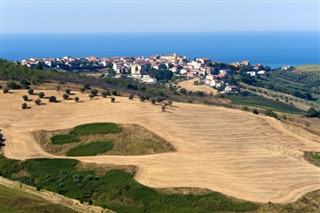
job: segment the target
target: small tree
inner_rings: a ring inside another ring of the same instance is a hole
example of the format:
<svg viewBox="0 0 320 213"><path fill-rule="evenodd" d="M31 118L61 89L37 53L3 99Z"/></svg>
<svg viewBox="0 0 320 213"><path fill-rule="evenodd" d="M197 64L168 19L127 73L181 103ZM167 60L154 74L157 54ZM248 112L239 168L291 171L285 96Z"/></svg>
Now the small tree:
<svg viewBox="0 0 320 213"><path fill-rule="evenodd" d="M8 88L4 88L3 91L3 93L9 93L9 89Z"/></svg>
<svg viewBox="0 0 320 213"><path fill-rule="evenodd" d="M165 112L166 106L167 105L164 105L160 108L162 108L162 112Z"/></svg>
<svg viewBox="0 0 320 213"><path fill-rule="evenodd" d="M96 96L98 95L98 90L94 89L92 90L91 91L91 95Z"/></svg>
<svg viewBox="0 0 320 213"><path fill-rule="evenodd" d="M29 96L30 95L33 95L34 91L31 87L28 91Z"/></svg>
<svg viewBox="0 0 320 213"><path fill-rule="evenodd" d="M67 94L63 94L63 98L64 100L68 100L69 99L69 95Z"/></svg>
<svg viewBox="0 0 320 213"><path fill-rule="evenodd" d="M23 95L23 99L24 101L28 101L29 100L27 95Z"/></svg>
<svg viewBox="0 0 320 213"><path fill-rule="evenodd" d="M91 100L95 97L93 94L89 94L90 101Z"/></svg>
<svg viewBox="0 0 320 213"><path fill-rule="evenodd" d="M36 105L41 105L41 100L39 99L37 99L34 101Z"/></svg>
<svg viewBox="0 0 320 213"><path fill-rule="evenodd" d="M306 113L306 117L319 117L320 116L320 112L319 112L315 109L312 107L311 108L310 107Z"/></svg>
<svg viewBox="0 0 320 213"><path fill-rule="evenodd" d="M86 90L90 90L91 88L90 84L85 84L84 87Z"/></svg>
<svg viewBox="0 0 320 213"><path fill-rule="evenodd" d="M115 98L113 97L111 97L111 102L114 103L115 102Z"/></svg>
<svg viewBox="0 0 320 213"><path fill-rule="evenodd" d="M268 108L265 112L265 115L268 116L276 118L278 118L278 115L276 113L269 109Z"/></svg>
<svg viewBox="0 0 320 213"><path fill-rule="evenodd" d="M104 99L105 98L107 97L107 93L106 92L102 92L101 95Z"/></svg>
<svg viewBox="0 0 320 213"><path fill-rule="evenodd" d="M129 97L130 100L133 100L134 96L133 94L130 94Z"/></svg>
<svg viewBox="0 0 320 213"><path fill-rule="evenodd" d="M118 95L117 90L114 90L110 93L114 96L117 96Z"/></svg>
<svg viewBox="0 0 320 213"><path fill-rule="evenodd" d="M156 104L156 100L155 99L151 99L151 104L155 105Z"/></svg>
<svg viewBox="0 0 320 213"><path fill-rule="evenodd" d="M252 113L258 115L259 113L257 109L253 109Z"/></svg>
<svg viewBox="0 0 320 213"><path fill-rule="evenodd" d="M66 89L65 92L66 94L70 95L71 94L71 90L70 89Z"/></svg>
<svg viewBox="0 0 320 213"><path fill-rule="evenodd" d="M181 94L186 95L187 94L187 90L185 88L181 88L179 91Z"/></svg>
<svg viewBox="0 0 320 213"><path fill-rule="evenodd" d="M139 98L141 102L144 102L145 100L145 98L142 94Z"/></svg>
<svg viewBox="0 0 320 213"><path fill-rule="evenodd" d="M159 102L160 104L163 100L163 98L159 97L157 99L158 104Z"/></svg>
<svg viewBox="0 0 320 213"><path fill-rule="evenodd" d="M80 88L80 92L82 93L85 92L86 89L83 87L84 88Z"/></svg>
<svg viewBox="0 0 320 213"><path fill-rule="evenodd" d="M27 103L23 103L22 105L22 109L27 109Z"/></svg>
<svg viewBox="0 0 320 213"><path fill-rule="evenodd" d="M50 96L49 98L49 102L56 103L57 101L56 97L54 96Z"/></svg>
<svg viewBox="0 0 320 213"><path fill-rule="evenodd" d="M44 98L45 96L46 95L42 92L41 92L38 94L39 98Z"/></svg>
<svg viewBox="0 0 320 213"><path fill-rule="evenodd" d="M79 97L76 97L74 98L75 102L79 102L80 98L79 100Z"/></svg>

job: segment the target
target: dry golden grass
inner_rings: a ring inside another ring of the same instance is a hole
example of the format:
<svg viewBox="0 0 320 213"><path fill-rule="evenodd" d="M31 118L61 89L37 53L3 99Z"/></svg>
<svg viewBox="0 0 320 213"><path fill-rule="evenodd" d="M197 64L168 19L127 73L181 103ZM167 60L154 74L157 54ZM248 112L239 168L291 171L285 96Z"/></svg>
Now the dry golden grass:
<svg viewBox="0 0 320 213"><path fill-rule="evenodd" d="M69 150L80 145L84 144L88 144L95 141L111 141L113 144L113 149L106 152L98 155L142 155L160 153L175 151L174 147L168 142L163 139L145 128L135 124L123 124L119 126L122 128L122 132L115 134L97 134L93 135L79 136L80 142L57 145L51 143L51 137L55 135L64 134L68 134L72 129L49 131L41 130L32 132L32 134L36 140L47 153L58 155L64 155Z"/></svg>
<svg viewBox="0 0 320 213"><path fill-rule="evenodd" d="M280 121L267 117L254 115L247 112L219 107L180 103L174 103L174 107L168 107L166 112L161 112L161 107L141 102L135 98L132 102L128 98L116 97L117 103L111 103L109 98L90 100L87 95L77 94L83 102L65 101L58 103L48 103L42 106L36 106L31 103L31 109L21 110L22 96L27 91L13 91L13 94L2 94L2 126L7 140L4 150L6 157L20 159L46 157L59 157L45 152L32 136L31 132L44 129L49 130L68 129L80 124L99 122L111 122L123 124L135 123L148 129L171 143L177 150L176 152L137 156L114 156L72 157L83 162L103 164L134 165L138 168L134 179L148 186L157 188L174 187L192 187L205 188L242 199L259 202L277 202L282 203L295 201L305 194L320 188L320 172L319 168L307 162L303 156L305 151L320 151L320 144L297 134L283 127ZM61 100L63 92L45 91L46 95L56 95Z"/></svg>
<svg viewBox="0 0 320 213"><path fill-rule="evenodd" d="M199 78L195 78L188 80L179 82L178 85L185 89L189 91L194 91L192 92L200 91L205 92L209 94L211 93L213 94L217 94L217 90L210 87L206 85L196 85L195 86L194 81L199 81Z"/></svg>

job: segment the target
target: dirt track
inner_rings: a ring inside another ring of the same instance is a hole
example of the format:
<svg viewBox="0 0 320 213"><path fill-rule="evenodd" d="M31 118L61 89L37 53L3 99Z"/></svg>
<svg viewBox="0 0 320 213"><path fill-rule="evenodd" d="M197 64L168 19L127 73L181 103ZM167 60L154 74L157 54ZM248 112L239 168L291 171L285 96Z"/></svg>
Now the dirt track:
<svg viewBox="0 0 320 213"><path fill-rule="evenodd" d="M295 201L306 193L320 188L320 170L303 159L303 151L320 151L320 144L310 141L283 128L279 121L245 112L230 109L191 104L176 103L166 112L161 112L161 107L125 98L116 97L116 103L111 103L110 99L88 100L87 95L77 94L85 102L64 101L60 103L49 103L43 106L35 106L30 102L33 108L26 110L21 110L22 96L26 91L16 91L12 94L2 94L2 120L4 133L7 139L5 150L5 155L10 158L23 159L41 157L55 157L44 152L31 135L31 131L44 129L51 130L71 128L79 124L97 122L136 123L148 129L165 138L173 144L178 152L139 156L111 156L77 157L84 162L90 162L132 165L138 165L138 171L135 177L137 181L148 186L160 188L167 187L197 187L206 188L232 196L247 200L259 202L291 202ZM61 99L63 93L51 92Z"/></svg>

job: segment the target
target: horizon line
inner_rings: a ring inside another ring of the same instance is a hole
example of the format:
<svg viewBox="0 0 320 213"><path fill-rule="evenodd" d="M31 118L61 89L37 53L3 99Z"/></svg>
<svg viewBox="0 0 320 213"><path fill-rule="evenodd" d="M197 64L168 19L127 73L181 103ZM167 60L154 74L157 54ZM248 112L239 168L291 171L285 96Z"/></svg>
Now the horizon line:
<svg viewBox="0 0 320 213"><path fill-rule="evenodd" d="M210 33L246 33L250 32L255 33L259 33L280 32L315 32L320 33L320 29L318 30L256 30L236 31L228 31L230 30L222 31L196 31L198 32L192 31L152 31L126 32L128 31L123 32L119 31L120 32L3 32L0 34L5 35L24 35L29 34L27 35L38 34L88 34L140 34L144 33L148 34L161 33L178 33L176 34L183 33Z"/></svg>

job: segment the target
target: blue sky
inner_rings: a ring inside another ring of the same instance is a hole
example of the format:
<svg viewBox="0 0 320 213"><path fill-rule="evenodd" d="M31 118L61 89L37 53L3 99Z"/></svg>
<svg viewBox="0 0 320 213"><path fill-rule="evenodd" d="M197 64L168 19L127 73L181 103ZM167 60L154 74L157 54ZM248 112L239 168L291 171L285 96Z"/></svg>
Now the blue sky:
<svg viewBox="0 0 320 213"><path fill-rule="evenodd" d="M144 2L131 0L119 2L104 0L90 1L74 1L70 0L67 2L56 0L30 1L8 0L2 0L2 33L15 33L19 34L26 33L99 33L122 32L204 32L227 31L311 31L319 31L319 1L282 1L281 3L270 0L244 1L238 0L223 2L215 0L209 0L200 2L192 1L180 1L171 2L162 0Z"/></svg>

